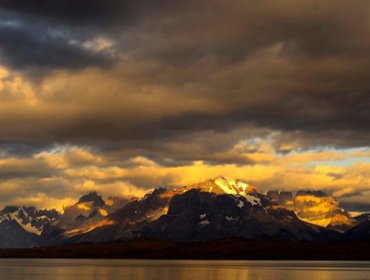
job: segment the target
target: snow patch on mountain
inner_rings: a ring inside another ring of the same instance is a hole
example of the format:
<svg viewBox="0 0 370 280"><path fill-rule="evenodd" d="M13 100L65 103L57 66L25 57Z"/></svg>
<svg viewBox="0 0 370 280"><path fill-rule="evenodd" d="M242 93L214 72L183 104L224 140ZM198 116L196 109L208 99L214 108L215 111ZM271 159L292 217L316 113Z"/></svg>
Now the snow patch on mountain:
<svg viewBox="0 0 370 280"><path fill-rule="evenodd" d="M239 218L237 217L235 218L231 216L225 216L226 220L230 222L238 221Z"/></svg>
<svg viewBox="0 0 370 280"><path fill-rule="evenodd" d="M243 201L242 200L238 200L237 203L237 207L242 208L245 206Z"/></svg>
<svg viewBox="0 0 370 280"><path fill-rule="evenodd" d="M234 195L240 195L246 198L247 200L252 206L257 205L261 205L261 200L254 194L257 194L257 189L254 187L246 183L239 180L230 180L226 179L223 177L219 177L214 180L215 184L222 189L224 193Z"/></svg>
<svg viewBox="0 0 370 280"><path fill-rule="evenodd" d="M253 206L257 205L261 206L261 199L251 195L244 195L244 196L249 203Z"/></svg>
<svg viewBox="0 0 370 280"><path fill-rule="evenodd" d="M222 177L214 179L216 180L213 182L218 186L227 194L235 195L238 194L238 193L235 188L236 188L236 185L234 181L229 181Z"/></svg>
<svg viewBox="0 0 370 280"><path fill-rule="evenodd" d="M206 226L204 225L209 225L210 223L210 221L208 220L203 220L199 222L199 225Z"/></svg>

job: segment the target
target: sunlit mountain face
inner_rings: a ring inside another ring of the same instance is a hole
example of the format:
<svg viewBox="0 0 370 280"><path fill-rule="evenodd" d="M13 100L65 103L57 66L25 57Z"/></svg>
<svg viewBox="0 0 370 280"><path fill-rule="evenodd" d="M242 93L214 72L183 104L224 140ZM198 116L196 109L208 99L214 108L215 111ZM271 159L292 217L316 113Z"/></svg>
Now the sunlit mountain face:
<svg viewBox="0 0 370 280"><path fill-rule="evenodd" d="M228 195L240 195L245 197L257 187L260 193L292 212L302 221L343 231L357 223L352 218L370 211L370 81L369 3L363 0L357 3L333 0L323 1L226 1L222 0L156 1L113 0L107 1L64 0L52 1L0 0L0 208L11 206L42 209L56 209L65 216L84 219L77 227L61 220L59 226L68 235L90 231L98 222L109 223L105 218L116 212L122 203L144 196L158 187L166 187L174 192L219 176L242 179L248 186L240 181L228 181L223 184L210 183L201 191L219 194L228 189ZM96 191L103 196L104 205L95 206L87 202L75 203L84 195ZM170 205L164 205L154 216L161 214ZM37 237L44 227L33 227Z"/></svg>
<svg viewBox="0 0 370 280"><path fill-rule="evenodd" d="M84 195L75 203L66 207L60 213L54 209L38 210L33 207L23 207L9 206L0 211L0 248L20 248L85 243L101 243L142 239L186 242L235 239L275 241L303 241L332 243L369 240L370 221L369 217L370 213L355 216L345 210L335 198L320 191L302 191L292 192L273 190L266 193L261 192L254 186L240 180L232 180L221 176L177 188L157 188L140 197L128 200L118 197L112 197L105 199L95 191Z"/></svg>

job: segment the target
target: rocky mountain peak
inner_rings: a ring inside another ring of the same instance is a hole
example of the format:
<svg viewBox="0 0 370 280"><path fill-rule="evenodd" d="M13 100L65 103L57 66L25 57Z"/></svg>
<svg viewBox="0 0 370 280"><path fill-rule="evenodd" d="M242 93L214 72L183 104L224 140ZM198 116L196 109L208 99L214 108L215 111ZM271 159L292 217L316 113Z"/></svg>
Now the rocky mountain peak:
<svg viewBox="0 0 370 280"><path fill-rule="evenodd" d="M0 223L7 222L16 223L24 231L39 236L45 228L48 225L59 217L61 215L55 210L39 210L34 207L24 207L12 206L8 206L0 211Z"/></svg>
<svg viewBox="0 0 370 280"><path fill-rule="evenodd" d="M180 189L180 190L187 191L192 189L196 189L205 192L209 192L214 193L220 195L224 194L239 195L246 195L258 193L257 188L251 185L240 180L233 180L227 179L223 176L219 176L199 183L191 184Z"/></svg>
<svg viewBox="0 0 370 280"><path fill-rule="evenodd" d="M95 191L82 196L77 203L78 204L88 203L91 202L93 203L93 207L101 207L105 206L105 203L101 196Z"/></svg>
<svg viewBox="0 0 370 280"><path fill-rule="evenodd" d="M285 208L293 210L300 219L307 222L321 226L328 227L340 231L344 231L354 225L356 221L351 216L348 212L341 208L339 202L332 196L320 191L313 191L299 190L294 197L293 192L281 191L268 191L267 196L274 201Z"/></svg>

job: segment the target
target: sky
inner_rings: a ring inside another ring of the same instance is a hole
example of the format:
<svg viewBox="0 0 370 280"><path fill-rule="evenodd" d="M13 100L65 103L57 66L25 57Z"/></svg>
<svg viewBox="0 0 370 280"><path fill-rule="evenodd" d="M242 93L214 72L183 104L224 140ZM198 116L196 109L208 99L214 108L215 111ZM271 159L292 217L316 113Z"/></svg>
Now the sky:
<svg viewBox="0 0 370 280"><path fill-rule="evenodd" d="M343 1L287 0L199 0L105 0L0 0L0 205L32 205L43 208L61 208L72 203L84 193L95 190L105 195L140 196L158 186L176 187L222 175L231 179L240 179L257 186L260 191L309 189L322 190L332 194L351 211L370 211L370 2L366 0Z"/></svg>

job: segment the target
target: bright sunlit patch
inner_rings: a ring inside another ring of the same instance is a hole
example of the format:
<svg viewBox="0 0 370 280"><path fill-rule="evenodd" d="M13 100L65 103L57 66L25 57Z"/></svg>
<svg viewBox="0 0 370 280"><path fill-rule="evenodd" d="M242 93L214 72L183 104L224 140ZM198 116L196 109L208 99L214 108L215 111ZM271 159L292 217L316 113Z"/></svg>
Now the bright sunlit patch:
<svg viewBox="0 0 370 280"><path fill-rule="evenodd" d="M92 231L98 228L115 224L115 222L111 220L104 220L102 221L97 223L91 226L86 227L78 228L64 232L64 235L68 237L70 237L75 235L87 233Z"/></svg>
<svg viewBox="0 0 370 280"><path fill-rule="evenodd" d="M99 213L103 216L108 216L108 214L107 210L100 208L99 209Z"/></svg>
<svg viewBox="0 0 370 280"><path fill-rule="evenodd" d="M92 203L80 203L78 204L77 205L77 206L80 210L89 211L92 209L90 204Z"/></svg>

